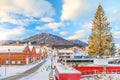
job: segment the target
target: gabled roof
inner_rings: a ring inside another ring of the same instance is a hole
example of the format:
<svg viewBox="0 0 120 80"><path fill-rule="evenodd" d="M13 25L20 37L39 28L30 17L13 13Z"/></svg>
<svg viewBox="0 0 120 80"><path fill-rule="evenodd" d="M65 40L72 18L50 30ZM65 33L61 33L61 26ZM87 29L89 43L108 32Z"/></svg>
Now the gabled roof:
<svg viewBox="0 0 120 80"><path fill-rule="evenodd" d="M8 53L8 48L10 51L11 52L17 52L18 53L23 52L23 50L27 47L25 46L0 46L0 53Z"/></svg>
<svg viewBox="0 0 120 80"><path fill-rule="evenodd" d="M28 46L30 50L31 52L33 48L33 46Z"/></svg>
<svg viewBox="0 0 120 80"><path fill-rule="evenodd" d="M44 51L41 47L41 50L40 48L42 54Z"/></svg>
<svg viewBox="0 0 120 80"><path fill-rule="evenodd" d="M39 54L40 50L39 48L35 48L36 50L36 54Z"/></svg>

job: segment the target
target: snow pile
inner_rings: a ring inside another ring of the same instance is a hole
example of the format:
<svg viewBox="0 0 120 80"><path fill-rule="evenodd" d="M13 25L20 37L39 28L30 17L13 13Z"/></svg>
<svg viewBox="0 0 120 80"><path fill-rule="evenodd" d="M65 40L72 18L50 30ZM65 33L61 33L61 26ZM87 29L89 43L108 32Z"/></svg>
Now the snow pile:
<svg viewBox="0 0 120 80"><path fill-rule="evenodd" d="M86 77L85 77L80 80L120 80L120 74L114 73L112 74L106 74L106 76L102 75L104 74L93 75Z"/></svg>

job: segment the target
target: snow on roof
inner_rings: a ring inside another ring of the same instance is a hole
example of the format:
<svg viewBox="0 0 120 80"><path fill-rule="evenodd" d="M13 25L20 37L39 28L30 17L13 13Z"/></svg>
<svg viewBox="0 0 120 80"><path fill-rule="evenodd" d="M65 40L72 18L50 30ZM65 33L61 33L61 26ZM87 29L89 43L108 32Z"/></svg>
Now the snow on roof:
<svg viewBox="0 0 120 80"><path fill-rule="evenodd" d="M78 53L74 54L74 56L86 56L86 54L84 53Z"/></svg>
<svg viewBox="0 0 120 80"><path fill-rule="evenodd" d="M56 67L59 73L64 74L81 74L81 72L74 69L74 68L67 66L66 70L64 67L65 66L59 63L58 64L57 62Z"/></svg>
<svg viewBox="0 0 120 80"><path fill-rule="evenodd" d="M73 53L73 51L71 50L60 50L57 52L62 53Z"/></svg>
<svg viewBox="0 0 120 80"><path fill-rule="evenodd" d="M33 47L34 46L29 46L30 51L32 51Z"/></svg>
<svg viewBox="0 0 120 80"><path fill-rule="evenodd" d="M0 53L4 52L2 53L8 53L8 48L10 51L11 52L23 52L23 50L24 50L26 46L0 46Z"/></svg>
<svg viewBox="0 0 120 80"><path fill-rule="evenodd" d="M41 51L43 54L44 51L41 47Z"/></svg>
<svg viewBox="0 0 120 80"><path fill-rule="evenodd" d="M39 48L35 48L36 50L36 54L38 54L40 50Z"/></svg>

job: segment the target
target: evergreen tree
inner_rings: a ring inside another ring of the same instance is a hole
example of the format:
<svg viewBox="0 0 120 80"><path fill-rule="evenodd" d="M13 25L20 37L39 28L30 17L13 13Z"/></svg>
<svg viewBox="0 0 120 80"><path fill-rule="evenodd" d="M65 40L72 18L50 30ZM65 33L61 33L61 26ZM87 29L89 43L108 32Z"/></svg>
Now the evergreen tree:
<svg viewBox="0 0 120 80"><path fill-rule="evenodd" d="M103 9L101 5L99 5L94 17L93 21L92 22L92 26L91 35L89 37L88 43L88 47L87 51L89 55L93 56L97 56L101 57L105 55L104 53L106 49L107 50L110 52L111 52L111 50L114 52L113 50L115 49L113 43L113 38L111 32L110 33L111 28L109 27L109 23L107 19L107 17L105 17ZM112 54L114 54L113 52Z"/></svg>
<svg viewBox="0 0 120 80"><path fill-rule="evenodd" d="M115 54L116 52L115 43L112 42L111 45L110 50L110 54L111 56Z"/></svg>

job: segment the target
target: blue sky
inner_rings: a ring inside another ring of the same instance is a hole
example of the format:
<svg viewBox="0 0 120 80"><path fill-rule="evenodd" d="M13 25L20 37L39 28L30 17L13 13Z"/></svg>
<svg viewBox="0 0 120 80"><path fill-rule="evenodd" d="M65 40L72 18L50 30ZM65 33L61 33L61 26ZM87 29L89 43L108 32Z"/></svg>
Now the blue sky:
<svg viewBox="0 0 120 80"><path fill-rule="evenodd" d="M88 38L88 37L90 34L91 25L91 21L92 21L97 8L100 3L102 5L105 12L105 16L107 16L110 23L111 31L113 33L114 39L117 44L119 44L120 36L120 4L119 6L120 0L76 0L0 0L0 40L9 40L7 39L14 40L21 40L30 36L43 32L45 32L57 35L62 37L66 39L79 39L87 42Z"/></svg>

